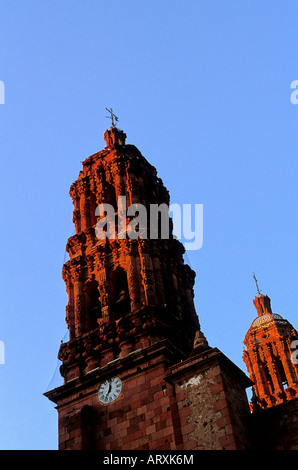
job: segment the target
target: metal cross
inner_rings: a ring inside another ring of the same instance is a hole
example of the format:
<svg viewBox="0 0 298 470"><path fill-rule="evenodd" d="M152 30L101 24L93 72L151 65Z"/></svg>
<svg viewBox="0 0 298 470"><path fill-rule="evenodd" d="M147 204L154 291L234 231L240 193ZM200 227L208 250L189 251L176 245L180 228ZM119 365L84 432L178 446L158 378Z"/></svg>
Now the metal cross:
<svg viewBox="0 0 298 470"><path fill-rule="evenodd" d="M105 116L110 119L111 119L112 123L112 126L115 127L115 122L118 122L119 121L118 117L114 114L112 108L108 109L107 107L106 109L110 114L110 116Z"/></svg>
<svg viewBox="0 0 298 470"><path fill-rule="evenodd" d="M260 294L260 292L257 279L256 278L255 273L253 273L253 277L255 281L257 289L258 294Z"/></svg>

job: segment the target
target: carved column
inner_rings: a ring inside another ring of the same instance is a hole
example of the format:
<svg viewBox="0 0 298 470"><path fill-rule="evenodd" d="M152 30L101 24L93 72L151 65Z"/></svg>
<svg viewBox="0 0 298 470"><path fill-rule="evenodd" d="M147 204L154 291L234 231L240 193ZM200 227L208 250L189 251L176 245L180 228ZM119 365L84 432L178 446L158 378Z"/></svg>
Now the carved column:
<svg viewBox="0 0 298 470"><path fill-rule="evenodd" d="M118 160L116 160L111 164L111 169L115 191L116 199L116 203L118 203L118 197L122 196L126 196L126 176L124 172L123 164Z"/></svg>
<svg viewBox="0 0 298 470"><path fill-rule="evenodd" d="M74 286L74 309L75 323L74 321L75 336L77 337L85 333L85 300L83 288L83 268L79 265L75 263L72 267L72 275Z"/></svg>
<svg viewBox="0 0 298 470"><path fill-rule="evenodd" d="M70 340L74 338L75 337L74 322L74 289L71 276L67 267L64 264L62 271L62 276L66 286L66 290L68 295L68 303L66 307L66 315L65 319L69 332L69 336Z"/></svg>
<svg viewBox="0 0 298 470"><path fill-rule="evenodd" d="M137 241L126 239L125 243L126 247L125 255L126 259L127 271L127 276L129 292L130 297L131 301L131 310L132 312L140 308L141 304L140 279L140 274L137 267L136 258L138 255L137 245Z"/></svg>
<svg viewBox="0 0 298 470"><path fill-rule="evenodd" d="M80 203L81 225L81 230L83 231L90 227L91 223L90 216L90 203L89 196L90 198L89 187L89 183L87 179L83 179L79 181L79 186L78 184L80 196Z"/></svg>
<svg viewBox="0 0 298 470"><path fill-rule="evenodd" d="M79 194L76 188L76 183L74 183L71 187L69 192L71 197L73 201L74 208L73 213L73 222L75 226L76 232L78 234L81 230L81 220L80 205Z"/></svg>
<svg viewBox="0 0 298 470"><path fill-rule="evenodd" d="M141 202L140 191L140 185L137 178L134 176L127 173L127 185L129 201L129 205L134 204L138 204Z"/></svg>
<svg viewBox="0 0 298 470"><path fill-rule="evenodd" d="M102 321L107 322L110 320L109 315L110 314L109 309L109 289L107 277L107 271L105 257L101 247L98 247L98 250L95 256L95 277L98 283L98 288L100 295L100 299L102 315Z"/></svg>
<svg viewBox="0 0 298 470"><path fill-rule="evenodd" d="M157 305L157 299L156 294L154 277L152 261L149 253L150 253L145 240L139 240L139 255L141 263L141 271L142 281L144 286L145 298L146 305Z"/></svg>

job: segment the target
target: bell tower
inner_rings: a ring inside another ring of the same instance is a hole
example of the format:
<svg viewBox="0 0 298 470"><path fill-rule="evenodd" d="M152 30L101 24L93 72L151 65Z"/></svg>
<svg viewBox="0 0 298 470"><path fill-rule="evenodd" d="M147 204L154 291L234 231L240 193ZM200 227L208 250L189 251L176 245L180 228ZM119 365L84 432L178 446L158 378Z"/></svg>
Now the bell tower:
<svg viewBox="0 0 298 470"><path fill-rule="evenodd" d="M70 256L63 266L62 273L68 296L66 311L69 340L61 345L58 356L61 362L60 371L65 383L45 395L57 404L59 427L59 449L93 449L149 448L149 442L155 442L153 446L173 446L176 438L177 411L167 391L167 385L163 378L167 367L185 359L192 350L195 336L200 327L193 300L194 272L183 262L184 247L173 237L171 221L168 217L168 237L161 237L161 211L169 205L169 194L156 172L135 146L126 144L126 133L113 126L104 133L106 148L85 159L77 180L71 185L70 192L74 207L73 217L76 233L68 239L66 250ZM138 214L146 208L146 217L138 224Z"/></svg>
<svg viewBox="0 0 298 470"><path fill-rule="evenodd" d="M293 359L293 352L292 345L297 344L298 336L297 332L291 324L280 315L272 312L270 298L258 292L253 301L253 303L256 308L258 316L254 319L245 337L244 343L245 347L243 356L250 378L254 384L253 389L254 392L251 404L252 411L268 408L288 401L298 397L298 368Z"/></svg>
<svg viewBox="0 0 298 470"><path fill-rule="evenodd" d="M66 381L115 360L123 358L132 352L151 345L166 338L172 342L182 359L192 348L193 339L199 325L193 302L194 273L183 261L184 247L172 237L171 222L168 217L168 239L160 239L160 215L157 211L153 214L152 207L169 207L169 195L156 171L133 145L125 145L126 135L114 126L104 133L106 148L85 160L78 179L71 185L70 192L74 206L73 216L76 232L66 243L70 259L63 265L63 275L68 295L66 314L70 342L61 347L59 355L63 363L62 372ZM70 352L85 343L83 354L74 354L75 361L68 364ZM145 215L139 224L137 214L142 210Z"/></svg>
<svg viewBox="0 0 298 470"><path fill-rule="evenodd" d="M126 450L157 450L242 449L250 445L245 425L249 409L245 389L251 383L242 371L217 349L210 347L201 329L194 305L194 273L183 261L184 247L172 234L172 220L168 217L169 195L155 168L146 160L135 146L126 144L126 134L113 125L104 134L106 145L103 150L85 159L77 180L71 185L70 192L74 207L73 217L76 233L68 240L66 248L69 256L63 267L62 273L68 296L66 318L69 334L68 341L61 344L58 355L61 362L60 370L64 384L44 394L56 404L58 413L59 449Z"/></svg>

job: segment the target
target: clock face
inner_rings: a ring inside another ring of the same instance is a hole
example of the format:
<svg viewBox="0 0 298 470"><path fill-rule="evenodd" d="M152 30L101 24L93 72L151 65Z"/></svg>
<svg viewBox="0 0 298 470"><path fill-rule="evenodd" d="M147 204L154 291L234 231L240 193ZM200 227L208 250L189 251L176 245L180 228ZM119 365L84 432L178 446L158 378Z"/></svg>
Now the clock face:
<svg viewBox="0 0 298 470"><path fill-rule="evenodd" d="M98 397L101 402L106 404L110 403L116 399L119 395L121 391L122 387L122 385L121 380L117 377L112 377L102 382L99 387L98 392Z"/></svg>

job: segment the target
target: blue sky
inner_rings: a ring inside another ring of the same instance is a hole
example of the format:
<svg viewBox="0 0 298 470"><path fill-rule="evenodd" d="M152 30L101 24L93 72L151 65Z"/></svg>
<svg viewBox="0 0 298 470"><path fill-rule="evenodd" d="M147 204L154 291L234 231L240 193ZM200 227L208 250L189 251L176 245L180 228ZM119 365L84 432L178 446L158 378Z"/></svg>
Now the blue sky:
<svg viewBox="0 0 298 470"><path fill-rule="evenodd" d="M204 243L200 250L187 252L185 259L196 272L195 301L202 329L211 345L217 347L245 371L242 354L244 336L256 314L252 301L256 291L252 273L256 273L262 292L271 296L273 311L282 315L297 327L297 204L298 105L291 104L291 82L298 79L296 1L190 0L130 0L120 1L82 0L44 1L0 0L0 79L5 85L5 104L0 106L1 197L0 340L5 344L5 364L0 364L0 449L57 449L57 412L43 394L48 388L59 384L59 374L55 373L59 346L67 331L64 319L67 298L61 274L67 240L74 232L69 187L79 174L83 160L104 147L103 133L109 125L104 107L112 107L120 119L119 126L127 133L127 142L136 145L157 171L170 193L172 203L204 204Z"/></svg>

